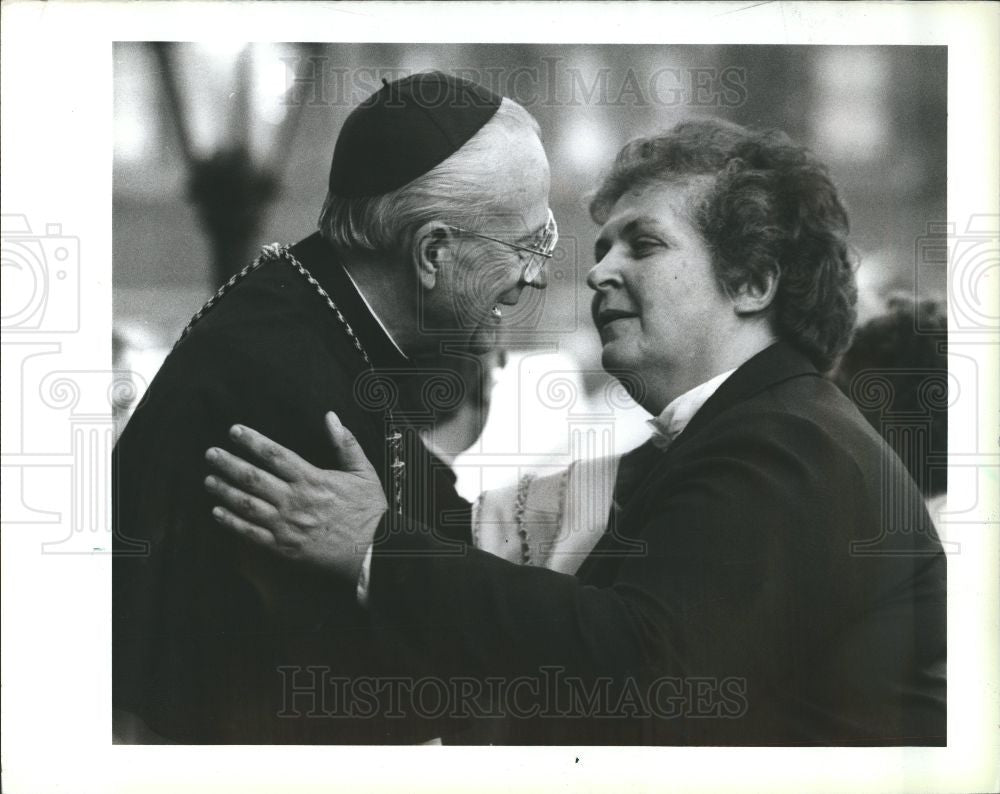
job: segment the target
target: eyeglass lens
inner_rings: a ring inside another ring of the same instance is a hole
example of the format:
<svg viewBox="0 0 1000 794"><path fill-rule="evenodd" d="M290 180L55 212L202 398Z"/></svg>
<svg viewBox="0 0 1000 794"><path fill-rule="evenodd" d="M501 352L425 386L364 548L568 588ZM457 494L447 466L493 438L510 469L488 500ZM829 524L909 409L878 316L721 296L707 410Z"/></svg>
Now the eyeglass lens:
<svg viewBox="0 0 1000 794"><path fill-rule="evenodd" d="M526 282L532 282L539 276L549 255L553 252L558 239L557 225L550 209L547 224L541 232L537 243L533 246L539 253L530 253L522 274L522 279Z"/></svg>

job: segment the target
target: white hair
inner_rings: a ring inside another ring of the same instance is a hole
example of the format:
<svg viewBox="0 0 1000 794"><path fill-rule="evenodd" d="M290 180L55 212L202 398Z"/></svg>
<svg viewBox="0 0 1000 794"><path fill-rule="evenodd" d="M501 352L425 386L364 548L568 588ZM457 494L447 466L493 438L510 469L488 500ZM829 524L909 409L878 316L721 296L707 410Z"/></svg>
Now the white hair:
<svg viewBox="0 0 1000 794"><path fill-rule="evenodd" d="M501 164L494 149L493 133L501 129L509 131L530 130L537 136L540 132L537 122L523 107L504 97L500 107L491 119L460 149L434 168L401 188L378 196L345 199L328 192L319 220L319 231L330 243L347 250L365 250L387 252L401 252L409 246L411 235L424 223L438 219L460 226L472 225L477 218L496 210L497 197L493 189Z"/></svg>

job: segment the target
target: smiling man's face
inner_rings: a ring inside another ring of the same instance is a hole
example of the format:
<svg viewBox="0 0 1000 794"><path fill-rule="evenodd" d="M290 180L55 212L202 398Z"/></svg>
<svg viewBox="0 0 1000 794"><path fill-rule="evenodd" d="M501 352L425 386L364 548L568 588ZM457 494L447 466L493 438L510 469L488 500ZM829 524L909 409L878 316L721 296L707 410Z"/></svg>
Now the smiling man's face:
<svg viewBox="0 0 1000 794"><path fill-rule="evenodd" d="M434 289L424 296L423 319L426 328L450 330L463 337L463 348L481 354L495 348L502 324L503 308L517 304L526 288L543 289L547 286L544 270L527 283L522 277L526 260L524 252L503 243L508 242L518 246L536 246L536 239L546 227L549 216L550 175L548 162L541 141L533 130L525 128L513 130L491 129L494 156L499 164L489 186L493 194L494 212L466 231L450 227L453 248L446 267L442 267Z"/></svg>
<svg viewBox="0 0 1000 794"><path fill-rule="evenodd" d="M739 327L732 302L717 283L708 247L688 218L687 204L702 184L658 183L624 193L613 207L595 242L595 265L587 276L588 285L595 290L592 306L593 318L602 340L602 365L609 370L623 370L639 376L648 395L639 402L656 414L673 398L712 377L724 356L724 347Z"/></svg>

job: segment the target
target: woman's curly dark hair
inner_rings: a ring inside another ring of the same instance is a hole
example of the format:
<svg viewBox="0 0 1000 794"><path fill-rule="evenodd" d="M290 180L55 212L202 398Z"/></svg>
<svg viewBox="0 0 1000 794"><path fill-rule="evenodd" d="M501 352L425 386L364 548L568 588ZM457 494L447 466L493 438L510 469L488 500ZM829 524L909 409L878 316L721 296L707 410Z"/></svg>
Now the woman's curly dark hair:
<svg viewBox="0 0 1000 794"><path fill-rule="evenodd" d="M774 130L752 130L721 120L684 121L661 134L629 141L619 153L613 166L590 202L590 213L595 222L604 224L617 200L628 191L655 183L684 181L692 177L710 177L708 188L701 190L690 214L713 256L713 264L720 286L729 293L772 272L779 275L778 289L771 309L774 328L779 337L805 353L821 371L826 371L849 344L855 322L857 293L854 262L847 243L848 217L825 167L805 148L792 142L784 133Z"/></svg>

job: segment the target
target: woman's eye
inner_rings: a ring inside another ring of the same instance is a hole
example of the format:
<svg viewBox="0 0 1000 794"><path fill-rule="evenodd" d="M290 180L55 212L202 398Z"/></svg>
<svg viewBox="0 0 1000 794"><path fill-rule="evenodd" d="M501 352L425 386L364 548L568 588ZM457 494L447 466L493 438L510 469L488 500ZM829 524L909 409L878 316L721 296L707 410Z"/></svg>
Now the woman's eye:
<svg viewBox="0 0 1000 794"><path fill-rule="evenodd" d="M632 242L631 246L633 251L638 255L642 256L651 253L655 248L659 247L659 242L651 238L638 238Z"/></svg>

